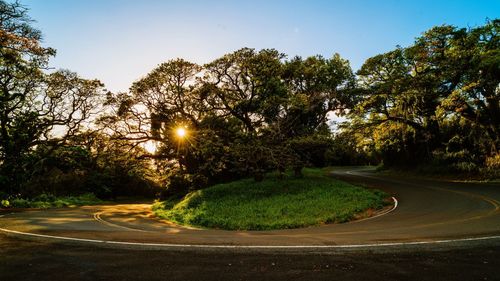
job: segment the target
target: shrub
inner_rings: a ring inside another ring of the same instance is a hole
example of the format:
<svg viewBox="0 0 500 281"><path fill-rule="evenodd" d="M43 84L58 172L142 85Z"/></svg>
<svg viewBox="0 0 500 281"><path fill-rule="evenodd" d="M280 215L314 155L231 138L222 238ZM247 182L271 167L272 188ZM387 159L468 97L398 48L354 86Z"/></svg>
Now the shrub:
<svg viewBox="0 0 500 281"><path fill-rule="evenodd" d="M487 157L485 162L487 168L490 169L496 169L500 170L500 153L494 155L493 156Z"/></svg>
<svg viewBox="0 0 500 281"><path fill-rule="evenodd" d="M26 199L18 198L16 198L12 200L11 205L18 208L29 208L30 206L30 201Z"/></svg>
<svg viewBox="0 0 500 281"><path fill-rule="evenodd" d="M207 186L208 182L208 178L202 175L196 174L188 174L174 169L168 177L167 182L164 190L161 192L160 197L164 198L175 195L182 196L192 191L201 189Z"/></svg>
<svg viewBox="0 0 500 281"><path fill-rule="evenodd" d="M10 202L7 200L1 200L0 202L0 206L4 208L8 208L10 206Z"/></svg>
<svg viewBox="0 0 500 281"><path fill-rule="evenodd" d="M84 195L74 196L57 197L50 194L42 194L32 199L16 198L11 200L10 202L6 200L2 200L1 204L5 207L28 208L51 208L55 207L58 208L72 206L97 204L103 202L93 194L89 193ZM4 204L4 201L6 201L8 205Z"/></svg>
<svg viewBox="0 0 500 281"><path fill-rule="evenodd" d="M486 158L485 164L485 168L481 171L485 174L486 178L500 178L500 153L499 153L492 156Z"/></svg>
<svg viewBox="0 0 500 281"><path fill-rule="evenodd" d="M478 167L475 163L471 162L460 162L453 164L453 168L458 172L462 173L473 174L478 172Z"/></svg>

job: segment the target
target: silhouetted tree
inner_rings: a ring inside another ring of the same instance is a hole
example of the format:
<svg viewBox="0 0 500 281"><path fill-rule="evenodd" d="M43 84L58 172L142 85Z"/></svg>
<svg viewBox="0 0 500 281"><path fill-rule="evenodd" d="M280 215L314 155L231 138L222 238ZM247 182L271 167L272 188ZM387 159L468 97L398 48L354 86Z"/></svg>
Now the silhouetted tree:
<svg viewBox="0 0 500 281"><path fill-rule="evenodd" d="M39 31L31 27L31 20L27 14L27 9L17 2L11 3L0 1L0 160L1 186L9 188L10 193L18 186L29 171L23 171L23 160L30 155L34 148L43 145L49 147L48 154L88 125L88 121L97 113L100 103L99 99L104 92L103 85L97 80L86 80L69 71L58 71L51 74L45 74L50 57L55 55L54 49L42 47L40 43L41 35Z"/></svg>

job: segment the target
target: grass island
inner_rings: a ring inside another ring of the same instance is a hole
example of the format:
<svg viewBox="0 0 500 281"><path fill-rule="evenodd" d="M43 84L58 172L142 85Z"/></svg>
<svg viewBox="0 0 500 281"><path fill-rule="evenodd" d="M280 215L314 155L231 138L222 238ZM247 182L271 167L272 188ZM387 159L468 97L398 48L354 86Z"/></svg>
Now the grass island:
<svg viewBox="0 0 500 281"><path fill-rule="evenodd" d="M387 194L381 191L362 188L329 177L324 169L305 169L303 178L296 178L288 175L283 179L279 179L277 174L271 173L261 182L256 182L251 179L244 179L228 183L220 184L201 190L194 191L181 198L172 198L153 204L153 210L157 217L183 225L199 227L232 230L265 230L299 228L330 223L340 223L367 216L375 210L379 210L388 204Z"/></svg>

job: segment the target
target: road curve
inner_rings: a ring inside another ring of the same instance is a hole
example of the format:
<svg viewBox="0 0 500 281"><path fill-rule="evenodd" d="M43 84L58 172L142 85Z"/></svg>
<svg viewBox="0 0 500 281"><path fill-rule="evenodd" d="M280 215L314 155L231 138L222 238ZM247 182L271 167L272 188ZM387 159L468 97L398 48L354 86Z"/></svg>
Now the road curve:
<svg viewBox="0 0 500 281"><path fill-rule="evenodd" d="M153 218L148 204L122 204L90 206L62 209L36 210L0 215L0 230L12 235L33 236L49 239L71 240L89 243L103 243L115 245L162 247L269 248L338 248L428 244L429 243L446 243L455 241L488 240L500 240L500 186L496 184L455 183L399 177L389 177L375 174L372 169L362 168L338 168L331 175L343 180L386 191L398 200L398 208L389 213L371 219L341 224L334 224L300 229L267 231L230 231L207 229L198 229L176 226Z"/></svg>

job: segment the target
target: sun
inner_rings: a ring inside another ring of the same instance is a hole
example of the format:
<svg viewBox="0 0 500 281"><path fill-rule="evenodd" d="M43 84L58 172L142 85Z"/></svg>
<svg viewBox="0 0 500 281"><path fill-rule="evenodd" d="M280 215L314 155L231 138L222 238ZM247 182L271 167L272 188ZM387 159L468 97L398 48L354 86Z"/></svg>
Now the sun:
<svg viewBox="0 0 500 281"><path fill-rule="evenodd" d="M181 138L181 139L185 137L187 133L186 129L182 127L180 127L176 129L175 132L177 136L177 137Z"/></svg>

